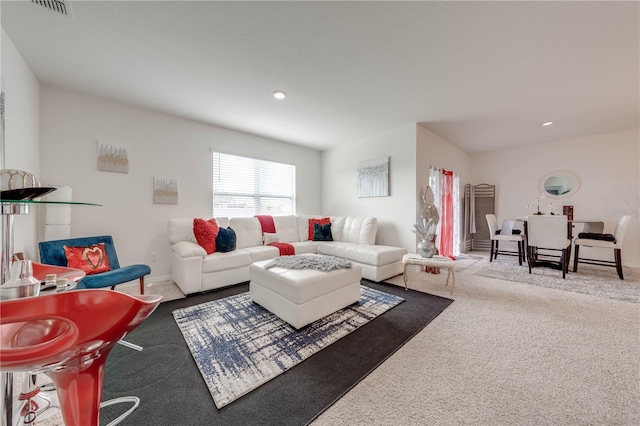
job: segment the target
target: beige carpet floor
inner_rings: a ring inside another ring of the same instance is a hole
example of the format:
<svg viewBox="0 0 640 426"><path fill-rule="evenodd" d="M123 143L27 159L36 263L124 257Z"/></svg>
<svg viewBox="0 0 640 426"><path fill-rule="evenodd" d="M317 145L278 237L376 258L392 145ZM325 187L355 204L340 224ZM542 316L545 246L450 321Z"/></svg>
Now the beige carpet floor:
<svg viewBox="0 0 640 426"><path fill-rule="evenodd" d="M640 308L639 304L473 275L489 261L485 259L458 274L453 297L456 301L415 337L313 422L313 426L345 424L358 425L640 425ZM443 285L447 274L433 275L414 269L408 271L410 288L449 297L449 290ZM402 286L402 277L394 277L391 282Z"/></svg>

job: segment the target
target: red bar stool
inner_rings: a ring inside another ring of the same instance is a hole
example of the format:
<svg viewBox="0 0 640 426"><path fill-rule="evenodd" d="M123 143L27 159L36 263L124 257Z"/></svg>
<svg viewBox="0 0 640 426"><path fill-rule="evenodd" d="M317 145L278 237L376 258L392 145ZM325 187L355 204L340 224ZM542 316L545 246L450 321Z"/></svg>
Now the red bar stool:
<svg viewBox="0 0 640 426"><path fill-rule="evenodd" d="M120 292L100 290L79 290L44 296L0 301L0 369L6 372L42 372L51 378L57 390L63 418L66 426L98 426L105 364L112 347L121 339L145 320L156 308L162 300L161 296L130 296ZM110 424L116 424L134 409L130 410ZM108 401L102 405L111 405Z"/></svg>

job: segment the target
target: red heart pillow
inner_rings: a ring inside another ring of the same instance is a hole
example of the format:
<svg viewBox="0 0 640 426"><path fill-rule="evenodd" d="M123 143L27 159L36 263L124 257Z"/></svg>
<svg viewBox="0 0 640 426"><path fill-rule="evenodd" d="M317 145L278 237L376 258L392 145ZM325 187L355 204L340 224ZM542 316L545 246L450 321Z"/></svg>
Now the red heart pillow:
<svg viewBox="0 0 640 426"><path fill-rule="evenodd" d="M63 246L68 267L82 270L87 275L97 274L112 270L111 269L104 242L88 246Z"/></svg>
<svg viewBox="0 0 640 426"><path fill-rule="evenodd" d="M193 222L193 229L196 240L200 246L204 248L207 254L213 254L216 250L216 240L219 230L218 224L214 218L207 220L199 218L195 218Z"/></svg>

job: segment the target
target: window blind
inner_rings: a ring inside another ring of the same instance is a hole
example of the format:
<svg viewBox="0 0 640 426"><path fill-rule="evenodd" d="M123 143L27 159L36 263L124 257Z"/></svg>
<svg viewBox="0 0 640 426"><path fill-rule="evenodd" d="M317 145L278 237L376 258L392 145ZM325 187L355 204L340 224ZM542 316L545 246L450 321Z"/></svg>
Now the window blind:
<svg viewBox="0 0 640 426"><path fill-rule="evenodd" d="M213 152L213 217L233 217L252 216L257 214L280 215L295 214L296 170L294 165L273 162L223 153Z"/></svg>

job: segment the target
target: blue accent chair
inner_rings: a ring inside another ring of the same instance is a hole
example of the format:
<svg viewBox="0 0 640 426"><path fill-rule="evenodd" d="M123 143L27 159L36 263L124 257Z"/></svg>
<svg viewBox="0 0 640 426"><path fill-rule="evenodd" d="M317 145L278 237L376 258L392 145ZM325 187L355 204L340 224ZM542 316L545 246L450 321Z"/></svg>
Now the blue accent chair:
<svg viewBox="0 0 640 426"><path fill-rule="evenodd" d="M94 244L104 243L109 261L112 270L97 274L86 276L78 282L77 289L91 289L109 287L113 290L116 285L138 279L140 283L140 293L144 295L144 276L150 274L151 270L149 266L142 264L138 264L121 267L119 264L113 240L111 236L95 236L39 242L40 259L40 263L67 267L67 261L63 246L88 246Z"/></svg>

